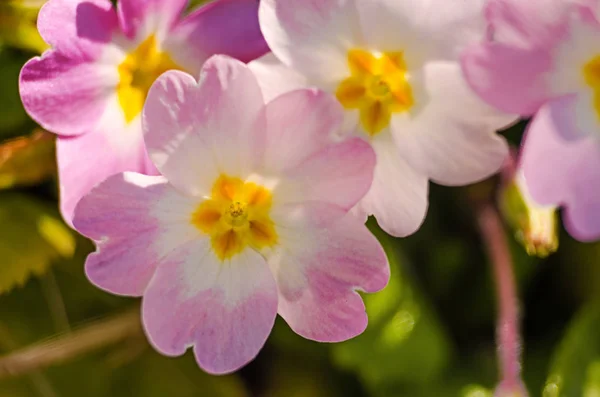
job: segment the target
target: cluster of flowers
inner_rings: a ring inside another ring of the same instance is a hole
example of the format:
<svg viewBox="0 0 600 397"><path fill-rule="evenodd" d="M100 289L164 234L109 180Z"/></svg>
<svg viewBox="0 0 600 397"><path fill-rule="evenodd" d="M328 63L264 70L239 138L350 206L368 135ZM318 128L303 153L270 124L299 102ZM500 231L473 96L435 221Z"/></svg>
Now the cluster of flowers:
<svg viewBox="0 0 600 397"><path fill-rule="evenodd" d="M62 214L78 231L95 241L98 250L87 258L86 275L99 287L116 294L143 297L143 322L150 342L165 355L181 355L192 345L200 367L211 373L232 372L250 361L264 344L278 312L296 333L316 341L337 342L356 336L365 329L368 320L358 291L374 292L384 288L390 275L384 251L363 223L370 214L392 236L406 236L417 231L427 212L429 180L451 186L470 184L498 172L508 153L507 142L495 132L523 116L533 116L519 161L529 190L539 204L565 207L565 225L574 236L586 241L600 238L600 46L600 9L597 0L217 0L182 17L188 0L120 0L115 8L109 0L49 0L39 13L38 28L51 49L24 65L20 79L21 97L28 112L41 126L56 133Z"/></svg>

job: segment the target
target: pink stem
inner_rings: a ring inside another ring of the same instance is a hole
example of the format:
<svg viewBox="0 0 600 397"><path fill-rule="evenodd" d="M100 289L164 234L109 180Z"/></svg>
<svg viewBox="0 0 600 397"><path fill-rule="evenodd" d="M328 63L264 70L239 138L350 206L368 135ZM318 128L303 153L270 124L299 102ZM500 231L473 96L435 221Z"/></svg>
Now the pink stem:
<svg viewBox="0 0 600 397"><path fill-rule="evenodd" d="M527 396L521 378L521 343L520 339L518 302L512 261L508 244L500 217L497 211L491 203L487 202L481 205L478 215L479 226L490 258L493 265L494 275L497 287L497 301L499 314L497 325L497 337L499 361L502 380L496 392L497 396L513 393L520 393L514 395Z"/></svg>

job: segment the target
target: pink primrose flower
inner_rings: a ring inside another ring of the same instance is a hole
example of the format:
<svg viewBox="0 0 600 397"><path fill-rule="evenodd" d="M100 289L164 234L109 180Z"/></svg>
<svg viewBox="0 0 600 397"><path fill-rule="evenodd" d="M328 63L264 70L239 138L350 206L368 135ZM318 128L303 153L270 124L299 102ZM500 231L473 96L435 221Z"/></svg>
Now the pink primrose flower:
<svg viewBox="0 0 600 397"><path fill-rule="evenodd" d="M468 49L462 58L464 71L471 86L484 99L501 110L533 117L525 136L520 162L528 189L533 199L541 205L562 206L565 226L572 236L583 241L600 239L600 3L595 0L491 0L486 9L491 38Z"/></svg>
<svg viewBox="0 0 600 397"><path fill-rule="evenodd" d="M226 373L238 369L256 356L271 330L277 313L302 337L325 342L342 341L360 334L368 324L364 304L356 290L375 292L386 286L390 269L381 246L361 221L347 213L371 187L376 155L366 141L356 137L337 142L334 133L343 121L343 109L332 97L320 91L305 89L286 93L265 104L258 82L247 65L228 57L216 55L205 63L199 82L182 71L170 71L160 76L150 91L143 113L143 128L149 156L163 176L148 176L128 171L108 178L79 202L74 220L75 228L96 242L97 251L88 257L85 267L89 279L100 288L119 295L143 296L142 315L147 336L156 349L166 355L179 356L192 346L199 365L210 373Z"/></svg>
<svg viewBox="0 0 600 397"><path fill-rule="evenodd" d="M361 137L371 143L378 157L372 187L356 210L361 215L374 214L384 231L396 236L406 236L416 231L424 220L428 204L428 181L454 186L468 184L485 178L498 171L508 153L506 141L495 132L514 118L501 114L472 93L462 75L459 62L459 52L469 44L480 41L486 34L482 0L262 0L259 9L260 27L273 53L250 63L257 76L267 98L299 87L317 87L334 95L345 110L344 132Z"/></svg>
<svg viewBox="0 0 600 397"><path fill-rule="evenodd" d="M144 147L141 126L141 113L148 89L157 77L167 70L176 69L198 74L204 61L216 53L227 54L248 62L268 50L258 27L257 4L256 0L220 0L210 3L182 18L188 0L119 0L116 10L109 0L50 0L41 9L38 20L39 32L52 49L31 60L23 67L20 78L20 90L23 103L30 116L46 129L58 134L57 153L59 172L61 211L67 222L71 221L73 211L78 200L94 186L109 176L126 170L156 175L156 170L148 158Z"/></svg>

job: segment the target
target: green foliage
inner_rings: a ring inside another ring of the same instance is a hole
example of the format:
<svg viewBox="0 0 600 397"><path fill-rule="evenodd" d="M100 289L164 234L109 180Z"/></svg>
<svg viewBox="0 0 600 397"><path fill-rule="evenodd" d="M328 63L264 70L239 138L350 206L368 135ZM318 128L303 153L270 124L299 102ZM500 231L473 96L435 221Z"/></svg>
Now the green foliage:
<svg viewBox="0 0 600 397"><path fill-rule="evenodd" d="M0 40L0 91L2 94L0 98L0 139L3 138L15 136L21 133L21 129L27 124L31 125L20 99L18 85L18 79L21 67L29 57L3 46Z"/></svg>
<svg viewBox="0 0 600 397"><path fill-rule="evenodd" d="M344 368L355 370L372 391L384 389L391 383L417 384L430 382L442 373L449 361L451 353L451 345L435 315L403 268L401 252L391 239L378 229L373 228L386 250L391 268L391 278L387 288L376 294L366 294L364 298L370 321L367 330L361 335L345 343L334 346L333 351L336 362Z"/></svg>
<svg viewBox="0 0 600 397"><path fill-rule="evenodd" d="M580 311L571 323L555 354L549 376L543 392L543 397L597 397L600 393L600 303L591 303Z"/></svg>
<svg viewBox="0 0 600 397"><path fill-rule="evenodd" d="M0 189L4 189L23 186L35 185L45 180L54 174L56 170L55 158L54 135L47 132L39 130L29 136L21 137L6 142L0 145Z"/></svg>
<svg viewBox="0 0 600 397"><path fill-rule="evenodd" d="M0 268L0 293L4 293L17 286L22 285L33 275L43 275L54 259L71 257L75 248L75 241L72 234L59 218L55 210L40 201L24 195L12 193L2 193L0 197L0 255L2 261Z"/></svg>

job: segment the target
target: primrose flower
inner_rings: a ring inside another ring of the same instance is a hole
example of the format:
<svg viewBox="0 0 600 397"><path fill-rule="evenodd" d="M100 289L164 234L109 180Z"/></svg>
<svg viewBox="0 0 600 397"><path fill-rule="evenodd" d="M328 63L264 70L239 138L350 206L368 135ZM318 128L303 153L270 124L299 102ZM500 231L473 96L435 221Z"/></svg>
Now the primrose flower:
<svg viewBox="0 0 600 397"><path fill-rule="evenodd" d="M486 32L481 14L483 0L448 1L444 0L262 0L259 10L260 27L273 53L250 63L268 97L299 87L308 86L318 87L334 95L345 110L345 130L370 141L377 154L377 164L372 188L357 209L358 213L375 215L384 231L396 236L405 236L417 230L426 216L428 197L428 180L447 185L463 185L485 178L499 170L508 152L506 142L494 132L509 121L470 92L460 70L458 54L464 46L482 38Z"/></svg>
<svg viewBox="0 0 600 397"><path fill-rule="evenodd" d="M198 74L205 59L216 53L226 54L248 61L263 54L268 50L258 27L257 4L255 0L216 0L181 19L188 0L120 0L115 10L109 0L50 0L41 9L38 20L38 30L51 48L42 55L29 61L22 70L20 78L20 92L26 111L45 129L58 134L57 147L61 203L61 212L69 223L77 201L94 186L109 176L119 172L132 171L155 175L156 170L147 157L144 147L141 126L141 112L149 88L156 78L167 70L176 69Z"/></svg>
<svg viewBox="0 0 600 397"><path fill-rule="evenodd" d="M342 341L363 332L367 323L364 304L356 289L371 293L385 287L390 272L382 247L358 218L346 214L370 188L376 156L367 143L357 138L336 143L331 136L343 120L343 109L327 94L314 90L299 90L282 95L265 105L257 80L246 64L218 54L206 62L199 83L181 71L169 71L159 78L150 91L143 113L144 132L149 155L164 177L125 172L107 179L79 202L74 220L75 228L96 242L98 251L87 258L86 271L90 280L102 289L118 294L143 297L143 322L150 341L164 355L182 355L192 344L199 366L211 373L226 373L237 369L252 359L263 346L278 312L296 333L313 340L329 342Z"/></svg>
<svg viewBox="0 0 600 397"><path fill-rule="evenodd" d="M491 27L492 39L472 47L465 52L463 60L464 71L472 87L489 103L505 111L518 113L524 116L534 116L527 130L521 154L520 163L528 189L534 200L541 205L564 205L564 223L570 234L583 241L600 239L600 46L600 27L597 0L576 1L562 0L491 0L485 14Z"/></svg>

